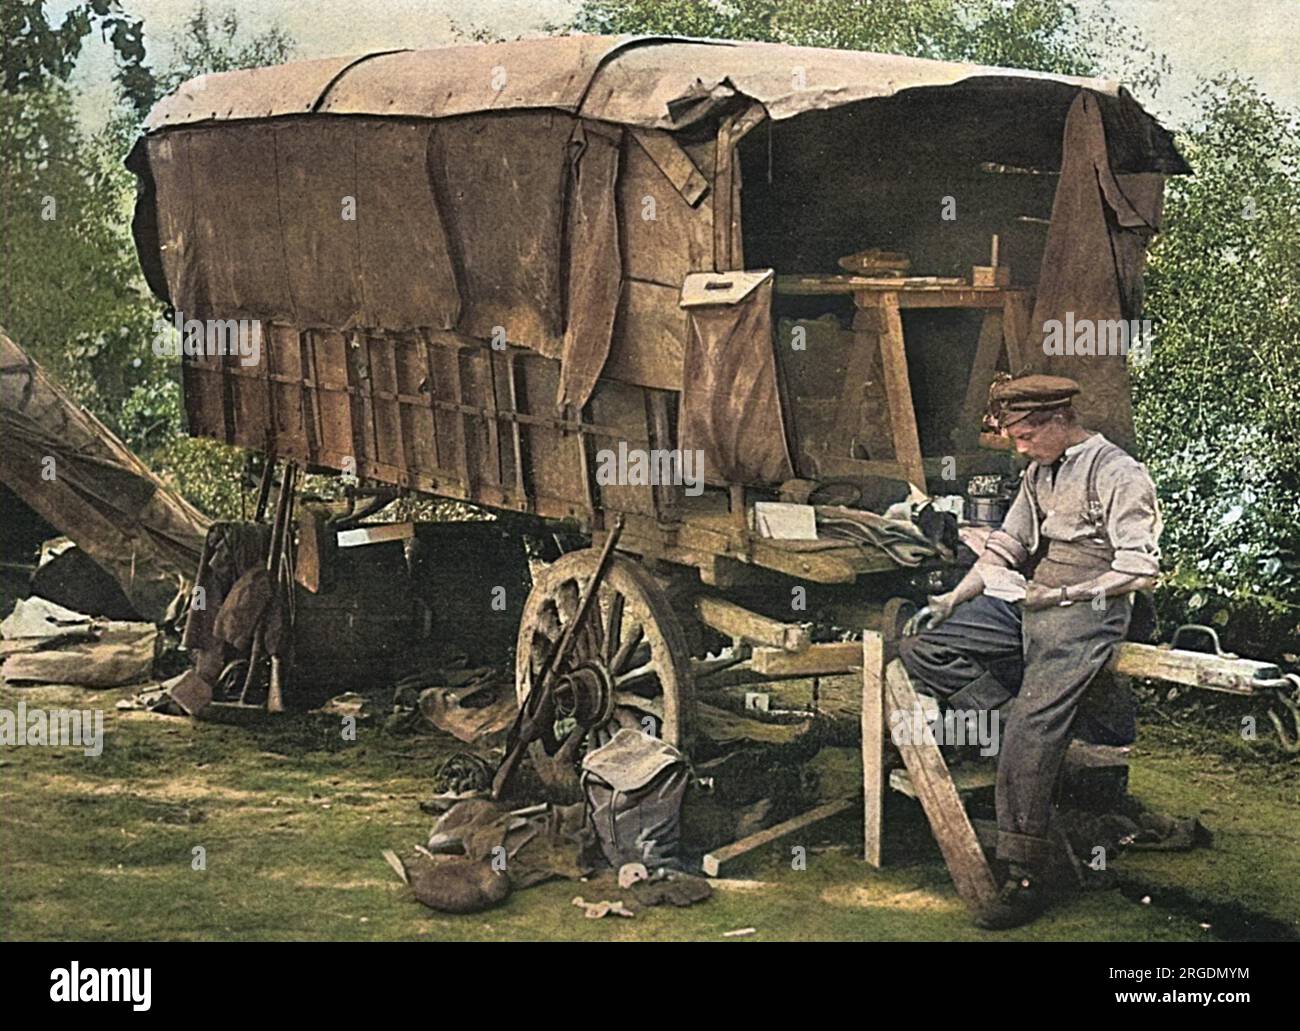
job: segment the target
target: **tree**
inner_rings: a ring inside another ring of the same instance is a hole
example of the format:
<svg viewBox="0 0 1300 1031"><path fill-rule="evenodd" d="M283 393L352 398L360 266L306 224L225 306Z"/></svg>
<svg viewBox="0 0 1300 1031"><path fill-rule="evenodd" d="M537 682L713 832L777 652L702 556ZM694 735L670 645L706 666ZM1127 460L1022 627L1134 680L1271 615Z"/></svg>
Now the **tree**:
<svg viewBox="0 0 1300 1031"><path fill-rule="evenodd" d="M1300 603L1300 404L1295 397L1300 374L1300 257L1295 248L1295 226L1300 219L1300 119L1264 98L1252 84L1233 77L1204 82L1199 95L1200 117L1178 140L1196 175L1171 179L1166 193L1165 230L1152 247L1147 275L1148 309L1157 334L1151 360L1133 369L1138 434L1153 444L1144 455L1160 488L1167 524L1164 546L1172 596L1197 618L1225 624L1235 615L1234 636L1260 643L1294 638Z"/></svg>
<svg viewBox="0 0 1300 1031"><path fill-rule="evenodd" d="M144 284L129 230L137 183L122 162L141 131L143 116L159 94L198 74L286 61L293 43L277 28L248 38L233 12L213 15L200 3L176 46L177 59L156 75L139 54L139 77L117 79L120 101L105 129L89 137L74 118L71 94L66 83L84 36L97 24L111 36L125 19L116 2L76 5L60 27L52 27L40 3L6 4L2 11L7 38L5 92L0 93L0 176L5 184L0 239L0 323L84 404L162 471L172 473L189 496L214 515L238 515L238 496L230 470L243 460L213 443L184 437L178 370L175 361L153 355L154 322L163 310Z"/></svg>
<svg viewBox="0 0 1300 1031"><path fill-rule="evenodd" d="M65 82L73 69L86 37L97 26L114 49L118 64L116 79L123 93L134 101L141 115L146 109L154 88L153 77L146 64L142 21L129 19L116 0L90 0L70 6L58 27L50 21L44 0L7 0L0 10L0 26L5 42L3 93L14 95L44 88L51 80Z"/></svg>
<svg viewBox="0 0 1300 1031"><path fill-rule="evenodd" d="M1167 62L1121 26L1106 7L1087 21L1065 0L830 0L629 0L585 0L566 29L593 34L653 34L735 39L857 50L1022 68L1064 74L1114 74L1126 68L1141 88L1154 89ZM1114 64L1115 42L1123 39L1123 64Z"/></svg>

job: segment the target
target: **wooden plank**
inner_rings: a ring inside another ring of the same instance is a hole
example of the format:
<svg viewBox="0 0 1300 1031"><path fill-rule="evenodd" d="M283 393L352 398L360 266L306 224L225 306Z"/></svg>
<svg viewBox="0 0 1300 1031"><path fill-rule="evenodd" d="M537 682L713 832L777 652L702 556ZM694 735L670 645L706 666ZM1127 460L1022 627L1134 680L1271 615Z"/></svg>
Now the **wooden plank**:
<svg viewBox="0 0 1300 1031"><path fill-rule="evenodd" d="M866 862L879 869L882 864L883 812L884 802L883 778L884 770L885 698L884 683L884 639L880 633L868 630L864 632L862 647L863 678L861 719L864 802L864 857Z"/></svg>
<svg viewBox="0 0 1300 1031"><path fill-rule="evenodd" d="M316 365L314 339L311 331L304 330L299 332L300 358L300 368L303 374L302 383L302 412L306 445L306 464L310 466L318 464L321 447L320 434L320 413L316 377Z"/></svg>
<svg viewBox="0 0 1300 1031"><path fill-rule="evenodd" d="M415 537L415 524L411 522L399 522L367 525L345 530L337 531L337 547L346 548L397 540L405 540Z"/></svg>
<svg viewBox="0 0 1300 1031"><path fill-rule="evenodd" d="M862 290L881 290L889 292L918 290L939 291L955 288L969 288L961 277L894 277L847 274L805 275L785 274L777 277L776 293L812 295L853 293Z"/></svg>
<svg viewBox="0 0 1300 1031"><path fill-rule="evenodd" d="M803 651L793 653L777 648L754 648L750 667L757 673L774 676L838 674L854 672L862 660L862 642L850 641L808 645Z"/></svg>
<svg viewBox="0 0 1300 1031"><path fill-rule="evenodd" d="M744 136L766 117L766 111L760 103L755 102L743 112L727 116L720 124L715 143L715 158L712 200L714 261L714 271L726 271L737 267L742 262L737 246L739 239L739 196L738 167L735 160L735 148Z"/></svg>
<svg viewBox="0 0 1300 1031"><path fill-rule="evenodd" d="M982 906L996 898L997 887L968 816L938 746L932 742L900 743L898 747L959 895L972 909ZM919 702L901 661L896 659L886 668L886 715L895 711L911 713L919 708Z"/></svg>
<svg viewBox="0 0 1300 1031"><path fill-rule="evenodd" d="M856 309L852 326L852 342L843 376L843 383L832 429L827 438L845 448L845 461L858 461L848 449L861 442L872 456L892 440L892 427L883 424L888 416L887 400L883 410L879 404L884 385L877 381L876 369L878 360L881 316L874 307ZM833 456L819 456L818 465L821 476L838 475L825 466L834 462ZM906 478L899 469L900 478Z"/></svg>
<svg viewBox="0 0 1300 1031"><path fill-rule="evenodd" d="M690 207L697 205L708 189L708 181L687 153L668 132L660 130L640 129L630 129L633 137Z"/></svg>
<svg viewBox="0 0 1300 1031"><path fill-rule="evenodd" d="M526 505L527 510L534 508L534 498L528 493L531 482L530 472L526 468L525 457L531 462L531 448L526 445L523 438L524 426L517 419L513 424L512 442L517 492L520 498ZM510 411L517 416L521 414L520 409L518 383L516 377L518 371L515 352L507 351L507 374L508 400Z"/></svg>
<svg viewBox="0 0 1300 1031"><path fill-rule="evenodd" d="M481 364L477 386L488 412L485 420L487 435L487 470L490 481L495 485L504 487L500 441L500 416L496 395L496 379L492 349L488 348L479 353Z"/></svg>
<svg viewBox="0 0 1300 1031"><path fill-rule="evenodd" d="M672 424L668 404L668 393L656 390L644 390L651 449L671 450L674 444ZM684 495L683 484L661 483L652 486L652 500L656 516L662 523L677 523L681 517L681 502Z"/></svg>
<svg viewBox="0 0 1300 1031"><path fill-rule="evenodd" d="M912 289L900 291L898 295L900 308L905 309L999 309L1003 307L1003 299L995 289L964 287L962 288L946 288L938 290L918 290Z"/></svg>
<svg viewBox="0 0 1300 1031"><path fill-rule="evenodd" d="M882 318L881 332L879 339L885 386L890 413L896 459L906 472L908 480L923 490L926 486L924 468L908 372L901 317L896 294L886 293L881 296L879 304Z"/></svg>
<svg viewBox="0 0 1300 1031"><path fill-rule="evenodd" d="M733 114L724 118L718 130L715 145L714 175L712 196L713 266L715 271L724 271L732 268L731 251L732 238L731 227L733 193L732 182L733 144L730 134L738 116Z"/></svg>
<svg viewBox="0 0 1300 1031"><path fill-rule="evenodd" d="M1258 688L1258 682L1276 680L1282 677L1281 669L1273 664L1246 659L1221 657L1211 654L1186 650L1174 650L1148 645L1125 642L1116 648L1106 668L1130 676L1162 680L1194 687L1242 695L1252 695Z"/></svg>
<svg viewBox="0 0 1300 1031"><path fill-rule="evenodd" d="M418 337L418 345L422 351L426 376L424 385L427 391L430 416L431 442L435 468L445 468L440 448L437 420L437 385L435 368L430 351L434 345L423 331Z"/></svg>
<svg viewBox="0 0 1300 1031"><path fill-rule="evenodd" d="M954 773L950 774L954 787L959 795L963 796L979 790L996 786L996 768L972 767L962 766ZM889 783L890 788L913 799L919 798L918 791L907 769L896 769L890 772Z"/></svg>
<svg viewBox="0 0 1300 1031"><path fill-rule="evenodd" d="M958 424L952 431L951 439L957 447L975 446L981 429L982 416L987 407L989 390L993 380L998 358L1003 350L1003 316L999 311L989 310L984 314L978 343L968 380L966 395L962 406Z"/></svg>
<svg viewBox="0 0 1300 1031"><path fill-rule="evenodd" d="M706 854L702 863L704 873L711 878L722 875L724 868L741 857L757 849L776 842L796 832L852 809L857 801L853 799L841 799L821 805L801 815L741 839L736 842Z"/></svg>
<svg viewBox="0 0 1300 1031"><path fill-rule="evenodd" d="M1008 358L1009 370L1013 376L1019 375L1036 366L1034 361L1029 334L1031 317L1028 295L1024 293L1009 293L1004 298L1002 323L1004 342Z"/></svg>
<svg viewBox="0 0 1300 1031"><path fill-rule="evenodd" d="M697 599L695 604L696 612L702 622L728 636L789 653L797 653L809 648L811 641L809 628L796 624L789 624L754 613L734 603L716 597L704 596Z"/></svg>

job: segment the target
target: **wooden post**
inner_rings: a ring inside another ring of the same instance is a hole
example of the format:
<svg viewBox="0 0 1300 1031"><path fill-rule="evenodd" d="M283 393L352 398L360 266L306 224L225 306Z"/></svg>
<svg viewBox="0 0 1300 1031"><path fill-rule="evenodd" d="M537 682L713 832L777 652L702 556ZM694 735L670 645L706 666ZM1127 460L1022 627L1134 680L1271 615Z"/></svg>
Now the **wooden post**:
<svg viewBox="0 0 1300 1031"><path fill-rule="evenodd" d="M953 442L964 448L976 446L981 429L981 420L988 403L988 394L996 370L997 360L1004 347L1004 320L1001 312L994 309L985 310L976 352L972 366L965 399L961 409L960 423L952 432Z"/></svg>
<svg viewBox="0 0 1300 1031"><path fill-rule="evenodd" d="M966 811L937 744L931 740L897 742L918 798L921 803L959 895L971 908L978 908L996 898L997 887ZM907 673L900 660L893 660L885 671L886 713L887 718L894 712L907 713L910 721L921 707Z"/></svg>
<svg viewBox="0 0 1300 1031"><path fill-rule="evenodd" d="M1008 357L1008 367L1011 374L1017 376L1038 367L1041 363L1035 362L1029 335L1031 317L1028 295L1022 292L1010 292L1004 295L1002 326L1004 342Z"/></svg>
<svg viewBox="0 0 1300 1031"><path fill-rule="evenodd" d="M882 864L881 848L882 842L884 793L884 729L885 723L884 638L880 632L865 630L862 644L863 682L861 722L864 800L864 855L866 862L879 869Z"/></svg>
<svg viewBox="0 0 1300 1031"><path fill-rule="evenodd" d="M893 292L884 292L879 298L881 321L880 346L885 385L891 420L896 460L905 472L909 481L925 491L926 482L908 370L898 295Z"/></svg>

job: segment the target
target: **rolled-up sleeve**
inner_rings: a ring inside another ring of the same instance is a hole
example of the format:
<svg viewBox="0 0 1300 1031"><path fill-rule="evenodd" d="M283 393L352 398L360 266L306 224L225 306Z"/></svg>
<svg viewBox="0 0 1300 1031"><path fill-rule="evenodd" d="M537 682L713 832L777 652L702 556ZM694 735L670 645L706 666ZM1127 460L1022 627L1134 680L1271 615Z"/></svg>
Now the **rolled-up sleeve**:
<svg viewBox="0 0 1300 1031"><path fill-rule="evenodd" d="M986 544L986 549L1000 556L1014 568L1025 565L1037 546L1037 518L1035 506L1029 490L1028 483L1031 473L1027 471L1022 479L1019 491L1000 529L990 534Z"/></svg>
<svg viewBox="0 0 1300 1031"><path fill-rule="evenodd" d="M1099 497L1105 509L1105 522L1110 544L1114 551L1112 566L1114 571L1134 576L1151 577L1158 575L1160 558L1159 541L1163 526L1154 484L1143 465L1126 456L1123 461L1108 463L1106 467L1098 471L1097 486Z"/></svg>

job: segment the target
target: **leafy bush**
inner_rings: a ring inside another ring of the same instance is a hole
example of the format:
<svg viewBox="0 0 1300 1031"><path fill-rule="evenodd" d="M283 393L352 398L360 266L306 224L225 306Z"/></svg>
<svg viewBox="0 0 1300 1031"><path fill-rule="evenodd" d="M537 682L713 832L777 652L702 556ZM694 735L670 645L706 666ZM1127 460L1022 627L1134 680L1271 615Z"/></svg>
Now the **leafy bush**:
<svg viewBox="0 0 1300 1031"><path fill-rule="evenodd" d="M1165 511L1166 607L1228 626L1230 640L1295 648L1300 602L1300 352L1300 257L1295 248L1294 227L1300 218L1300 126L1294 113L1279 109L1247 82L1223 78L1203 85L1200 121L1180 137L1180 147L1194 168L1195 176L1170 179L1166 190L1165 230L1152 247L1147 273L1147 309L1157 332L1151 358L1133 368L1136 426Z"/></svg>

